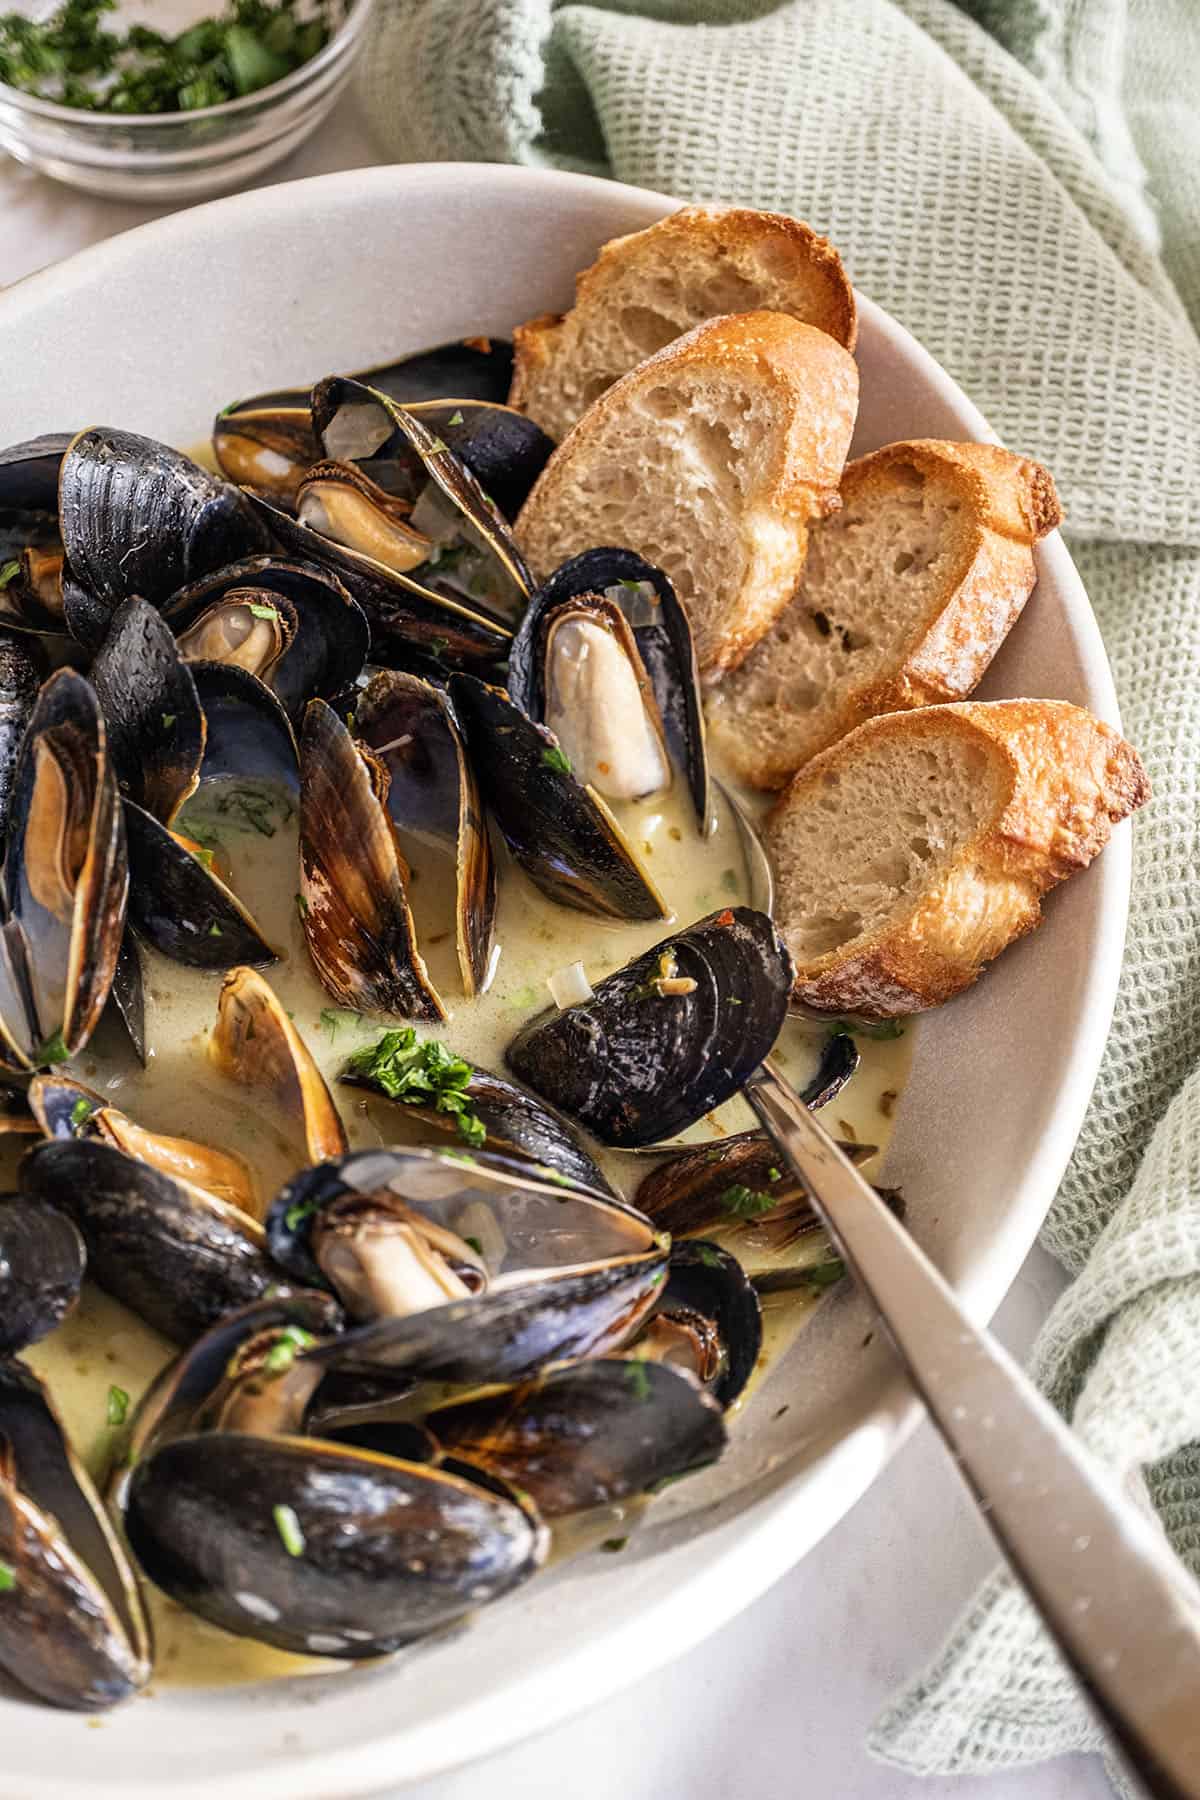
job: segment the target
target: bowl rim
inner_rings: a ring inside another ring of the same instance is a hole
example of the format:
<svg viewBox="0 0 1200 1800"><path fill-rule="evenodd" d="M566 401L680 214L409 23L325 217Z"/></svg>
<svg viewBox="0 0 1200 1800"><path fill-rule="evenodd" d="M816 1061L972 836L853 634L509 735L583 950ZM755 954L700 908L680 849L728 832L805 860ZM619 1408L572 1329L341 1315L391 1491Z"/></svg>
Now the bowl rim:
<svg viewBox="0 0 1200 1800"><path fill-rule="evenodd" d="M270 1765L246 1763L224 1778L228 1792L261 1800L319 1800L332 1791L352 1797L393 1790L487 1756L601 1701L701 1642L759 1597L848 1513L923 1419L923 1407L897 1368L882 1383L872 1410L847 1427L836 1419L798 1480L790 1470L737 1514L736 1532L680 1578L666 1599L631 1611L597 1640L559 1642L552 1685L539 1667L514 1669L510 1680L456 1707L453 1734L437 1716L378 1733L357 1746L313 1744ZM149 253L170 255L188 242L212 242L214 207L221 215L310 217L310 198L378 194L394 208L418 194L425 203L468 182L497 194L522 191L530 203L549 183L586 200L615 189L644 226L684 203L670 196L581 174L502 164L449 163L376 166L252 190L170 214L32 274L0 295L0 332L8 318L37 313L44 294L99 286L107 271ZM1032 1246L1073 1150L1105 1045L1123 957L1132 863L1132 833L1119 830L1087 878L1095 886L1092 956L1052 1124L1031 1150L1010 1193L1010 1205L986 1251L953 1285L973 1319L985 1323L998 1307ZM1114 683L1090 601L1058 532L1038 545L1039 572L1057 585L1094 711L1116 727L1120 722ZM998 443L986 420L953 379L903 326L856 290L861 321L957 409L964 437ZM139 1769L116 1779L89 1776L87 1791L113 1799L156 1792L163 1772L145 1778ZM62 1800L62 1779L23 1775L22 1800ZM209 1800L211 1783L171 1775L176 1800Z"/></svg>
<svg viewBox="0 0 1200 1800"><path fill-rule="evenodd" d="M374 5L374 0L348 0L344 18L326 44L313 56L280 79L244 95L203 108L146 114L122 113L105 110L91 111L30 95L0 80L0 103L42 120L89 133L128 128L149 135L150 129L189 124L195 121L236 119L263 106L288 99L331 66L359 36Z"/></svg>

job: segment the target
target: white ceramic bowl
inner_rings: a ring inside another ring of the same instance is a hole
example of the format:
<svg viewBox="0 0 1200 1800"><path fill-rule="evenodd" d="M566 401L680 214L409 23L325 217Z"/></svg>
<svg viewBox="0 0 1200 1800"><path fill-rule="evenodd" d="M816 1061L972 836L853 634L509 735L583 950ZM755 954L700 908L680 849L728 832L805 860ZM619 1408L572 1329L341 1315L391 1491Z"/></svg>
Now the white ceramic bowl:
<svg viewBox="0 0 1200 1800"><path fill-rule="evenodd" d="M252 1794L259 1800L318 1800L383 1790L486 1752L562 1717L684 1650L744 1606L817 1543L881 1470L918 1417L917 1405L855 1297L836 1295L759 1392L720 1466L665 1493L622 1556L593 1555L542 1577L454 1634L369 1671L239 1691L162 1691L107 1718L103 1730L13 1697L5 1708L0 1792L10 1800ZM0 441L95 422L117 423L186 444L203 433L214 410L234 397L362 365L461 334L508 331L517 320L571 302L573 276L606 237L646 225L673 204L665 198L581 177L467 165L364 170L246 194L144 226L0 294ZM1129 882L1129 828L1121 827L1096 867L1049 900L1044 928L1004 956L982 983L923 1026L887 1172L906 1191L912 1228L981 1320L991 1315L1033 1241L1074 1143L1106 1035L1121 955ZM1112 682L1086 596L1063 544L1054 536L1039 548L1040 585L988 678L984 694L1063 696L1117 722ZM989 437L985 421L928 354L866 298L860 297L862 395L855 451L906 436Z"/></svg>

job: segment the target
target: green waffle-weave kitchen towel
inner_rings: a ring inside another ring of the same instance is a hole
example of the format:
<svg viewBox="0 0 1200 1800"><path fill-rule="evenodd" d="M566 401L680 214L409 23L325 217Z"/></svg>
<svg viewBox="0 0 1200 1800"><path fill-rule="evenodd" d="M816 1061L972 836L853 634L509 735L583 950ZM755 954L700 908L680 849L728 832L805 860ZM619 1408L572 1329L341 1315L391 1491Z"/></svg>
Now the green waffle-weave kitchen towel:
<svg viewBox="0 0 1200 1800"><path fill-rule="evenodd" d="M792 211L833 238L857 283L915 333L977 402L1007 443L1052 467L1067 505L1070 542L1101 622L1129 734L1149 764L1155 800L1135 825L1135 888L1127 959L1110 1043L1081 1141L1046 1227L1046 1242L1076 1277L1046 1327L1035 1358L1039 1377L1088 1443L1153 1505L1181 1558L1200 1569L1200 653L1200 0L970 0L970 11L935 0L621 0L566 6L547 0L380 0L363 88L380 146L394 158L506 160L581 169L693 199L735 202ZM944 1653L880 1721L872 1745L880 1756L921 1772L984 1771L1100 1744L1098 1734L1022 1597L998 1573L959 1622Z"/></svg>

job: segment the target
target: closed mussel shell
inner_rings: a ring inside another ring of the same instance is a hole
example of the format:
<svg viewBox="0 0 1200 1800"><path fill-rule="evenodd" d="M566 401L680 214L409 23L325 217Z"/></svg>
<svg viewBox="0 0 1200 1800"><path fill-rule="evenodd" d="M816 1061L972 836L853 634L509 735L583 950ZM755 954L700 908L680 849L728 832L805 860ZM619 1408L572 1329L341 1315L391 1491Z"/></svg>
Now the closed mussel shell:
<svg viewBox="0 0 1200 1800"><path fill-rule="evenodd" d="M11 1356L39 1341L55 1329L77 1304L86 1264L84 1243L75 1225L57 1208L32 1202L15 1195L0 1196L0 1355Z"/></svg>
<svg viewBox="0 0 1200 1800"><path fill-rule="evenodd" d="M25 1157L19 1172L21 1191L30 1199L59 1207L79 1228L87 1245L89 1274L106 1290L166 1336L186 1345L229 1310L262 1298L281 1276L266 1254L262 1226L238 1208L93 1138L39 1144Z"/></svg>
<svg viewBox="0 0 1200 1800"><path fill-rule="evenodd" d="M576 1366L548 1371L536 1380L497 1394L457 1402L426 1414L425 1424L445 1453L467 1465L475 1464L529 1493L542 1515L549 1519L615 1503L711 1464L720 1456L727 1440L719 1408L686 1372L650 1361L599 1358Z"/></svg>
<svg viewBox="0 0 1200 1800"><path fill-rule="evenodd" d="M512 1590L534 1572L546 1555L547 1534L529 1507L436 1468L373 1454L358 1447L296 1437L258 1438L225 1432L175 1439L136 1467L130 1482L124 1525L134 1552L150 1579L195 1612L228 1630L298 1653L357 1659L393 1650Z"/></svg>
<svg viewBox="0 0 1200 1800"><path fill-rule="evenodd" d="M607 1144L635 1148L675 1135L733 1096L771 1049L784 1022L792 977L791 961L768 916L740 906L713 914L663 942L599 983L591 1000L533 1020L510 1045L505 1057L516 1076Z"/></svg>

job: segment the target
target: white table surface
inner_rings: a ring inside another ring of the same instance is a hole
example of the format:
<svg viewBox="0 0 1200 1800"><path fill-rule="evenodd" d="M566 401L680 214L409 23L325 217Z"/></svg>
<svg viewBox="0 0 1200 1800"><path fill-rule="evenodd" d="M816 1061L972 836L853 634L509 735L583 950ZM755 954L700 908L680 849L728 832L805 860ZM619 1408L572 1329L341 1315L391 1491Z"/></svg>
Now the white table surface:
<svg viewBox="0 0 1200 1800"><path fill-rule="evenodd" d="M946 1629L996 1559L983 1528L931 1431L923 1427L861 1503L810 1557L746 1612L697 1649L625 1693L500 1756L405 1793L405 1800L477 1800L482 1789L501 1800L739 1800L1045 1800L1108 1800L1111 1791L1095 1759L1069 1758L1043 1768L984 1778L919 1781L870 1761L863 1747L864 1732L890 1693L936 1651ZM9 282L75 251L172 209L107 202L71 192L0 157L0 281ZM349 98L310 142L264 179L275 182L378 161ZM1062 1283L1053 1261L1039 1250L1029 1258L996 1321L1000 1337L1023 1355Z"/></svg>

